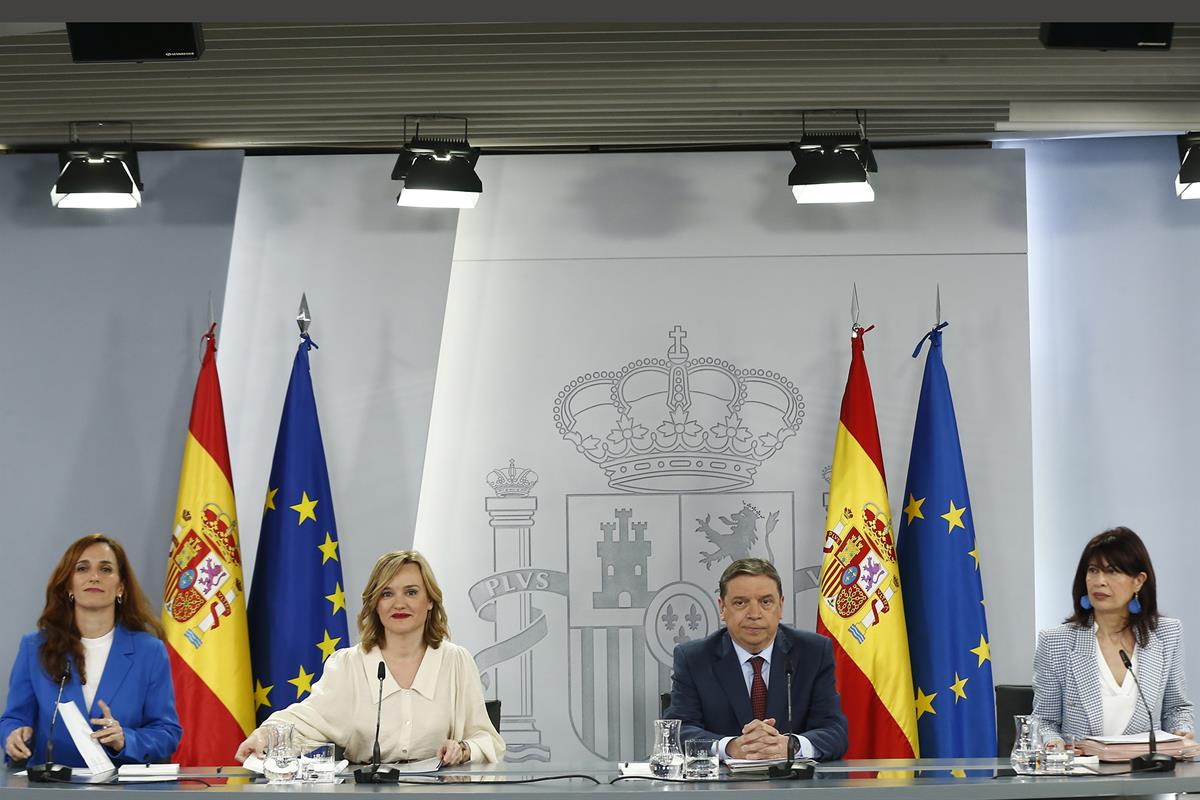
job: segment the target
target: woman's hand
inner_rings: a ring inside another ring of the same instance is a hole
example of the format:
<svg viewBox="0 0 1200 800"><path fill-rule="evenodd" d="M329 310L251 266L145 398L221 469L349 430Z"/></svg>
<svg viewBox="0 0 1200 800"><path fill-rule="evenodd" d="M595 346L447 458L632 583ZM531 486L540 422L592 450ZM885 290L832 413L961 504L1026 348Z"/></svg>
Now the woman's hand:
<svg viewBox="0 0 1200 800"><path fill-rule="evenodd" d="M446 739L440 746L437 754L440 761L447 766L452 766L469 761L471 756L470 749L466 742Z"/></svg>
<svg viewBox="0 0 1200 800"><path fill-rule="evenodd" d="M5 745L5 752L12 761L24 761L31 757L32 753L27 744L33 736L33 728L29 726L22 726L13 730L7 738Z"/></svg>
<svg viewBox="0 0 1200 800"><path fill-rule="evenodd" d="M92 725L101 728L92 734L92 738L104 745L115 753L119 753L124 749L125 739L122 727L118 721L114 719L108 706L103 700L96 700L104 717L90 720Z"/></svg>
<svg viewBox="0 0 1200 800"><path fill-rule="evenodd" d="M1180 758L1191 759L1200 756L1200 744L1195 741L1193 731L1177 730L1172 732L1183 739L1183 746L1180 752Z"/></svg>
<svg viewBox="0 0 1200 800"><path fill-rule="evenodd" d="M235 758L239 763L243 763L251 755L255 755L260 758L264 758L265 744L262 738L257 731L254 732L240 744L235 754Z"/></svg>

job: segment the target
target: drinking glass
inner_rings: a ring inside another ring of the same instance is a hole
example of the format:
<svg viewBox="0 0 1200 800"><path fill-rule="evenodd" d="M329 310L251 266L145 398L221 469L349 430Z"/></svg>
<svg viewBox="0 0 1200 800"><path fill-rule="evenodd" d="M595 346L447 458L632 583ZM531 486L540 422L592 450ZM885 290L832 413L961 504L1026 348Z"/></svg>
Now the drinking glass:
<svg viewBox="0 0 1200 800"><path fill-rule="evenodd" d="M1048 774L1071 774L1076 754L1076 740L1074 736L1063 734L1060 740L1052 740L1044 745L1044 771Z"/></svg>
<svg viewBox="0 0 1200 800"><path fill-rule="evenodd" d="M684 779L699 780L717 778L719 769L719 762L716 750L716 740L705 738L688 739L684 744L685 756L683 774Z"/></svg>
<svg viewBox="0 0 1200 800"><path fill-rule="evenodd" d="M321 743L312 745L300 753L300 779L305 782L318 783L335 783L336 766L334 759L334 745L330 743Z"/></svg>
<svg viewBox="0 0 1200 800"><path fill-rule="evenodd" d="M299 766L299 748L295 741L294 725L282 723L274 723L263 727L267 741L266 742L264 762L264 773L269 783L288 783L295 780Z"/></svg>
<svg viewBox="0 0 1200 800"><path fill-rule="evenodd" d="M681 775L684 758L680 745L680 720L655 720L655 733L654 748L649 759L650 772L657 777L679 779Z"/></svg>
<svg viewBox="0 0 1200 800"><path fill-rule="evenodd" d="M1043 755L1043 745L1038 718L1032 715L1014 715L1015 734L1014 743L1010 758L1010 762L1014 771L1019 774L1036 774L1041 766L1040 762Z"/></svg>

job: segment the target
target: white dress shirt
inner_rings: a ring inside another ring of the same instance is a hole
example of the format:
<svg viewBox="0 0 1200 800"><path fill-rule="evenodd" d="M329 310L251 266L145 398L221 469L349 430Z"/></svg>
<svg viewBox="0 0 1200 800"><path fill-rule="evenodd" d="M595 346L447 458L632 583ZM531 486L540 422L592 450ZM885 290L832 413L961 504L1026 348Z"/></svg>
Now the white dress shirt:
<svg viewBox="0 0 1200 800"><path fill-rule="evenodd" d="M380 734L381 759L386 763L434 757L444 740L465 740L469 747L472 761L498 762L504 755L506 746L487 716L478 669L468 650L444 640L438 648L427 648L410 688L402 688L386 669L382 689L382 706ZM349 761L366 764L372 757L380 683L377 676L382 657L378 648L365 652L358 645L336 651L325 663L323 674L305 699L273 713L266 722L293 723L297 735L309 742L330 742L344 746Z"/></svg>
<svg viewBox="0 0 1200 800"><path fill-rule="evenodd" d="M765 684L769 687L770 667L774 644L773 640L764 650L757 653L751 653L743 648L730 637L735 652L741 665L748 695L750 697L754 674L754 668L750 661L756 655L762 657L764 661L760 671ZM806 737L792 733L798 744L796 755L800 758L811 759L815 757L815 748ZM718 743L718 753L722 761L727 759L727 747L729 742L736 737L728 736L720 739Z"/></svg>
<svg viewBox="0 0 1200 800"><path fill-rule="evenodd" d="M81 637L84 654L84 666L87 679L87 683L82 685L86 708L90 714L92 706L114 638L115 627L102 637L92 638ZM93 716L97 717L104 716L97 711Z"/></svg>
<svg viewBox="0 0 1200 800"><path fill-rule="evenodd" d="M1097 638L1096 645L1096 653L1103 711L1103 726L1102 735L1113 736L1124 734L1133 716L1138 700L1136 687L1134 679L1127 670L1123 682L1118 684L1102 652ZM1137 664L1137 648L1135 648L1130 660L1136 670Z"/></svg>

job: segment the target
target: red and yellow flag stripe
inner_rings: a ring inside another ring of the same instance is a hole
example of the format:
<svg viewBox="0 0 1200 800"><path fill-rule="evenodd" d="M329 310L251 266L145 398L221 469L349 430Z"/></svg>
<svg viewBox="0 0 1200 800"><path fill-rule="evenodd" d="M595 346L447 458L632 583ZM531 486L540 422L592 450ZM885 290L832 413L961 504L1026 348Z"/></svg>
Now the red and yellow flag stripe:
<svg viewBox="0 0 1200 800"><path fill-rule="evenodd" d="M219 381L215 361L214 325L206 336L206 350L198 377L183 457L171 551L164 589L163 620L176 695L177 709L184 731L176 758L183 766L206 766L230 763L237 746L254 727L249 644L237 518Z"/></svg>
<svg viewBox="0 0 1200 800"><path fill-rule="evenodd" d="M852 359L841 408L834 453L818 606L817 630L833 639L838 688L849 723L849 747L845 758L899 758L919 756L913 689L905 620L882 455L870 381L865 362L862 328L856 328L852 336Z"/></svg>

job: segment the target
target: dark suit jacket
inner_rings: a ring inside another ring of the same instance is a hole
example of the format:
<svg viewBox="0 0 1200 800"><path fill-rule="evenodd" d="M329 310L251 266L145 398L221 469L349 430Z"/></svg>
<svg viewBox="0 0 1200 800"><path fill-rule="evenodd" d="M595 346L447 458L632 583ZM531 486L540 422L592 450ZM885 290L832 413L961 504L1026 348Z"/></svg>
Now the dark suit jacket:
<svg viewBox="0 0 1200 800"><path fill-rule="evenodd" d="M62 694L62 702L74 702L86 719L103 717L97 701L103 699L124 729L125 745L119 754L108 753L115 764L170 761L180 741L182 730L177 717L169 659L163 642L151 634L131 631L118 624L102 675L88 678L99 681L93 709L86 708L77 669L74 664ZM0 743L17 727L31 726L33 730L31 765L45 762L47 736L60 680L48 675L39 662L39 651L44 637L40 632L23 636L10 676L7 706L0 722ZM54 756L57 763L81 767L85 764L61 719L54 728Z"/></svg>
<svg viewBox="0 0 1200 800"><path fill-rule="evenodd" d="M776 719L777 727L782 733L794 733L805 737L812 743L820 760L832 760L842 757L848 746L847 723L836 688L832 644L826 637L781 625L777 632L769 673L767 715ZM723 628L704 639L678 645L674 650L672 700L664 716L682 721L681 732L682 739L736 737L753 716L743 671L727 630ZM792 724L787 720L786 663L790 655L793 665L792 688Z"/></svg>

